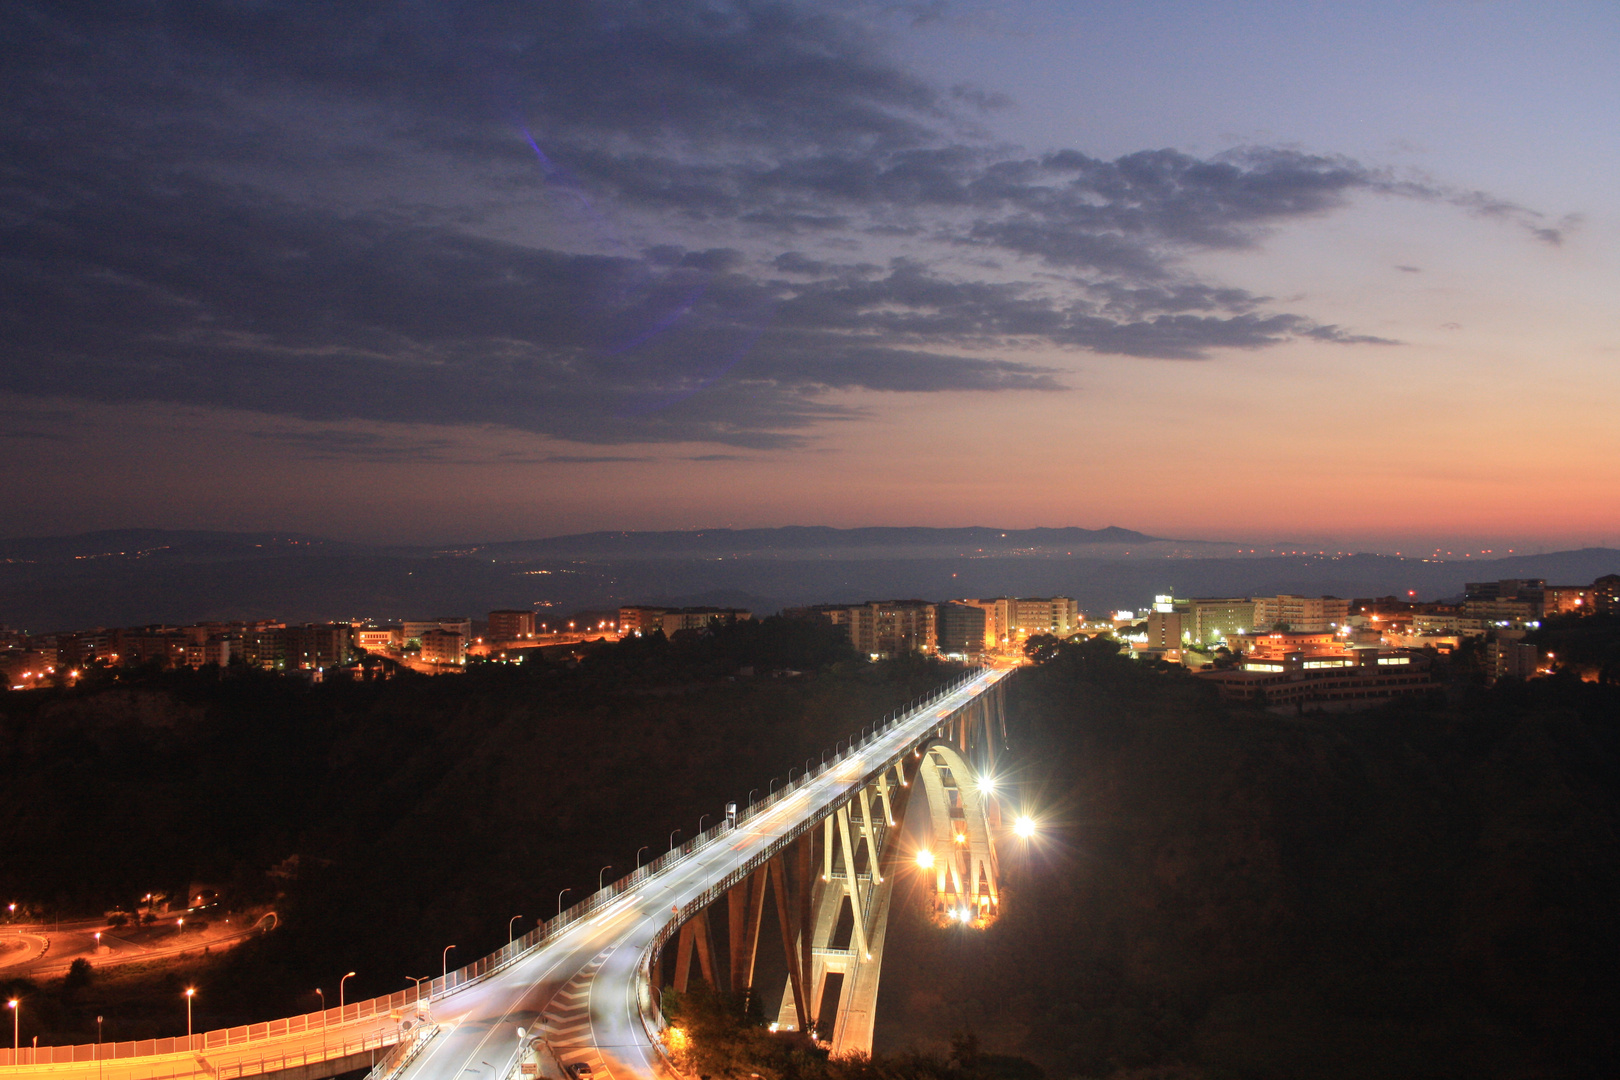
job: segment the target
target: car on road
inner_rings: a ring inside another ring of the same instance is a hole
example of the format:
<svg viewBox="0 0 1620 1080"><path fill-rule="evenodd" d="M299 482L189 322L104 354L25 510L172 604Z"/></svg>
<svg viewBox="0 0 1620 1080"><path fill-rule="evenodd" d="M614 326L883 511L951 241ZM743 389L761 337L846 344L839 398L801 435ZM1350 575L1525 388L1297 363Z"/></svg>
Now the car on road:
<svg viewBox="0 0 1620 1080"><path fill-rule="evenodd" d="M588 1080L592 1075L593 1070L589 1063L581 1062L577 1062L568 1066L568 1073L576 1080Z"/></svg>

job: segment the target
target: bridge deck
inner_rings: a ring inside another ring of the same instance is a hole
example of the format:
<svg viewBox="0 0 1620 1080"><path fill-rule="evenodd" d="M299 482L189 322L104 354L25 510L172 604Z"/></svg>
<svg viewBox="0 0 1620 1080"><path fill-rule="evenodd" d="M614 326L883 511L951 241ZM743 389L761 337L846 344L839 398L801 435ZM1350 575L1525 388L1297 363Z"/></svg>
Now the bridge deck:
<svg viewBox="0 0 1620 1080"><path fill-rule="evenodd" d="M585 1061L605 1080L668 1076L643 1015L642 957L678 916L783 841L806 830L848 799L850 791L928 738L941 722L1004 677L1005 671L983 671L901 717L741 819L734 829L720 829L702 847L626 887L620 896L592 898L597 908L487 976L433 998L432 1014L441 1031L394 1080L507 1080L516 1070L519 1028L542 1032L562 1065ZM296 1069L300 1080L336 1074L339 1057L353 1061L364 1045L398 1040L398 1016L383 1014L310 1031L185 1054L0 1067L0 1076L49 1080L163 1080L190 1077L224 1080Z"/></svg>

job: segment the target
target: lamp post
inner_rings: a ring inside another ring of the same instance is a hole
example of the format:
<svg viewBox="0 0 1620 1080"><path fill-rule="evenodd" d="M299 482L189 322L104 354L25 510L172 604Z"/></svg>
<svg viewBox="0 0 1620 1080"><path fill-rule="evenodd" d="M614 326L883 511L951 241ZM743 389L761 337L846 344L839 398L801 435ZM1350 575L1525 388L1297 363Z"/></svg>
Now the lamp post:
<svg viewBox="0 0 1620 1080"><path fill-rule="evenodd" d="M20 1048L19 1029L20 999L14 998L8 1000L7 1007L13 1011L14 1030L13 1065L17 1064L17 1058Z"/></svg>
<svg viewBox="0 0 1620 1080"><path fill-rule="evenodd" d="M674 840L675 836L680 834L682 830L678 829L673 830L670 836L670 850L672 851L674 847Z"/></svg>
<svg viewBox="0 0 1620 1080"><path fill-rule="evenodd" d="M753 806L754 796L757 792L757 788L751 788L748 795L747 806L749 807Z"/></svg>
<svg viewBox="0 0 1620 1080"><path fill-rule="evenodd" d="M347 978L352 977L356 974L353 970L343 976L340 980L340 1010L344 1008L345 1003L344 990L344 984Z"/></svg>
<svg viewBox="0 0 1620 1080"><path fill-rule="evenodd" d="M641 859L642 853L650 847L650 845L644 845L638 849L636 860L636 867L638 871L641 867Z"/></svg>
<svg viewBox="0 0 1620 1080"><path fill-rule="evenodd" d="M524 916L521 915L517 915L509 919L509 945L513 940L514 937L513 928L516 921Z"/></svg>
<svg viewBox="0 0 1620 1080"><path fill-rule="evenodd" d="M187 1014L187 1026L188 1046L193 1033L192 1020L192 1004L195 994L195 988L189 987L185 991L184 995L186 1000Z"/></svg>
<svg viewBox="0 0 1620 1080"><path fill-rule="evenodd" d="M603 877L606 870L612 868L612 864L603 867L599 872L599 887L598 891L600 891L604 888Z"/></svg>
<svg viewBox="0 0 1620 1080"><path fill-rule="evenodd" d="M442 976L447 977L447 960L448 952L457 947L456 945L450 945L445 947L441 957L442 969Z"/></svg>
<svg viewBox="0 0 1620 1080"><path fill-rule="evenodd" d="M698 830L700 837L703 830L703 823L708 815L705 814L700 816L700 820L698 826Z"/></svg>
<svg viewBox="0 0 1620 1080"><path fill-rule="evenodd" d="M326 1054L326 1029L327 1025L326 1012L326 1008L324 1002L324 991L320 988L316 988L315 993L319 996L321 1003L322 1023L321 1027L322 1033L322 1052L323 1060Z"/></svg>
<svg viewBox="0 0 1620 1080"><path fill-rule="evenodd" d="M567 892L572 891L571 887L559 890L557 903L558 907L558 915L560 916L562 912L562 898Z"/></svg>
<svg viewBox="0 0 1620 1080"><path fill-rule="evenodd" d="M773 777L768 786L767 799L769 800L772 796L774 792L774 784L777 778Z"/></svg>
<svg viewBox="0 0 1620 1080"><path fill-rule="evenodd" d="M104 1073L104 1066L102 1063L102 1058L101 1047L103 1043L102 1027L103 1023L103 1016L99 1015L96 1018L98 1033L97 1039L96 1058L98 1062L98 1078Z"/></svg>

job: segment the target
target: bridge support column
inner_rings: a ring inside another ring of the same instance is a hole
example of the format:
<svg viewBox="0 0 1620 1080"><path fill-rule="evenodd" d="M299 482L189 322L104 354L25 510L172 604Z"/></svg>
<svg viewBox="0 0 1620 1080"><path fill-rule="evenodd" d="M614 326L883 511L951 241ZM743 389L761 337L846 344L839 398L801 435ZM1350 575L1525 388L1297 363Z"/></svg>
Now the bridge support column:
<svg viewBox="0 0 1620 1080"><path fill-rule="evenodd" d="M730 972L729 988L733 993L746 997L752 995L757 949L764 904L764 896L769 877L769 863L728 891L728 948Z"/></svg>
<svg viewBox="0 0 1620 1080"><path fill-rule="evenodd" d="M678 942L674 989L682 994L688 989L691 959L695 946L702 978L712 987L717 987L714 968L712 934L708 911L706 907L681 926Z"/></svg>

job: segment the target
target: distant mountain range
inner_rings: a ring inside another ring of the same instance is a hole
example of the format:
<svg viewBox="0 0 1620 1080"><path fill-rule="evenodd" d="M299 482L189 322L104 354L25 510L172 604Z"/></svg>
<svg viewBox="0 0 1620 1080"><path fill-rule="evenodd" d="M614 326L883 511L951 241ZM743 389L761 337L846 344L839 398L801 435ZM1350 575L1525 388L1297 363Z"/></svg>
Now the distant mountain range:
<svg viewBox="0 0 1620 1080"><path fill-rule="evenodd" d="M38 631L247 618L391 620L442 614L481 616L495 608L534 608L543 620L635 602L743 606L762 613L793 605L904 597L941 598L1001 595L1071 595L1090 611L1143 608L1157 592L1207 596L1297 593L1351 597L1414 593L1420 600L1456 596L1467 580L1538 576L1562 584L1583 584L1620 569L1620 551L1605 548L1446 562L1378 555L1234 557L1236 544L1169 540L1126 529L864 528L791 527L774 529L594 533L534 540L444 547L370 545L289 533L128 530L0 541L0 624Z"/></svg>

